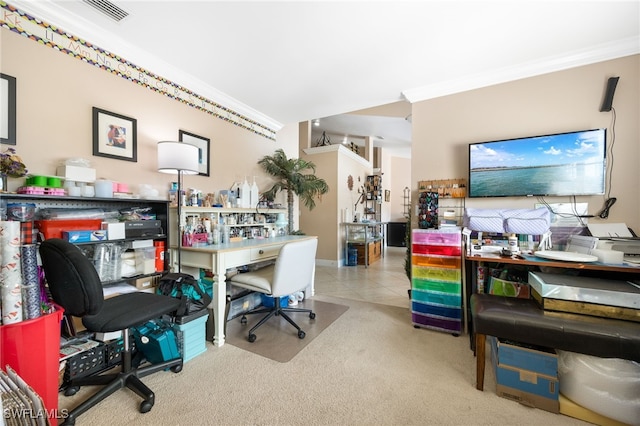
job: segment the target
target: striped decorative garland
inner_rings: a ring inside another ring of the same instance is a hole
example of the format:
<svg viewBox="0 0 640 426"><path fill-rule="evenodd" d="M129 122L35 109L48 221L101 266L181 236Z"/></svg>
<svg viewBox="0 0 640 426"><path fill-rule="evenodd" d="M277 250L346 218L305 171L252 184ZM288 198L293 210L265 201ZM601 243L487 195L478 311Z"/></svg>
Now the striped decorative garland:
<svg viewBox="0 0 640 426"><path fill-rule="evenodd" d="M123 78L131 82L149 89L235 125L271 140L275 140L276 131L244 116L228 108L197 94L192 91L144 69L111 52L106 51L39 19L33 17L1 0L0 1L1 12L0 23L3 27L37 42Z"/></svg>

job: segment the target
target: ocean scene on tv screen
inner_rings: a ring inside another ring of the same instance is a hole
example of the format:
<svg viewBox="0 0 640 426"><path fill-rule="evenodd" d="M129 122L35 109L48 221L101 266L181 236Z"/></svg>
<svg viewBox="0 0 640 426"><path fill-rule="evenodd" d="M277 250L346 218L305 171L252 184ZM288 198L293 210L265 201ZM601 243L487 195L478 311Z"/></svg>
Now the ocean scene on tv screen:
<svg viewBox="0 0 640 426"><path fill-rule="evenodd" d="M469 149L470 172L469 177L469 197L476 197L566 195L592 195L604 193L605 177L605 129L592 130L510 140L470 144Z"/></svg>

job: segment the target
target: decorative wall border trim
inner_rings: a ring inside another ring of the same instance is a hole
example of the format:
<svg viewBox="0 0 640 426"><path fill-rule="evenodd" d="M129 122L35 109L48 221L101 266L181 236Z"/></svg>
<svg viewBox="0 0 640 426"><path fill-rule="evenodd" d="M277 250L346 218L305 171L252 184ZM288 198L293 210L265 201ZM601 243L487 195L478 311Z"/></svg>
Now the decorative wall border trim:
<svg viewBox="0 0 640 426"><path fill-rule="evenodd" d="M129 81L175 100L271 140L275 140L276 130L270 128L177 84L134 64L129 61L64 31L51 24L29 15L23 11L0 0L0 25L5 28L53 49L123 78Z"/></svg>

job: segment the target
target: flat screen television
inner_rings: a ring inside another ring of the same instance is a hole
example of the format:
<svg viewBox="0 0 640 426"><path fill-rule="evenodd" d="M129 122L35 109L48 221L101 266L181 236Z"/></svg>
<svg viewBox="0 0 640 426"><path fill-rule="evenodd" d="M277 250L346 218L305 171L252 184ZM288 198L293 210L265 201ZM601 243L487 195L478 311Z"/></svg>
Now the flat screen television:
<svg viewBox="0 0 640 426"><path fill-rule="evenodd" d="M564 196L579 196L604 194L605 188L606 160L606 129L603 128L505 140L469 144L469 174L468 197Z"/></svg>

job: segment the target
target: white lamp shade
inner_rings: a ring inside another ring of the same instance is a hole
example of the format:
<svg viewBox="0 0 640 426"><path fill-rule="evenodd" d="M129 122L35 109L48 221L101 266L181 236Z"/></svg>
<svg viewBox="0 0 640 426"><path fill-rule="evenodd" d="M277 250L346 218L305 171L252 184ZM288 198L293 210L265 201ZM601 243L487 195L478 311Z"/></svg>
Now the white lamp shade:
<svg viewBox="0 0 640 426"><path fill-rule="evenodd" d="M186 143L174 141L160 141L157 146L157 151L158 171L163 173L176 174L180 172L184 174L199 174L199 148L193 145Z"/></svg>

